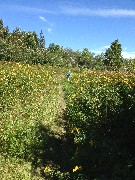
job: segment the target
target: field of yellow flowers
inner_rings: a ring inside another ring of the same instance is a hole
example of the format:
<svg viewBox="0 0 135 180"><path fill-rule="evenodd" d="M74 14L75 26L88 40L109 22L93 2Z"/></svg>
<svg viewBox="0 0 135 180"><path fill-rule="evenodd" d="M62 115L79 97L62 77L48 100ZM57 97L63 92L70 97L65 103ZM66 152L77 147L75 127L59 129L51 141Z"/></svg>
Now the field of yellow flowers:
<svg viewBox="0 0 135 180"><path fill-rule="evenodd" d="M15 179L40 180L44 179L75 180L80 179L84 180L95 179L116 179L119 177L122 179L132 179L135 175L134 165L135 143L135 73L100 71L94 71L77 69L71 69L71 80L66 82L66 70L49 66L33 65L10 62L0 62L0 152L0 179ZM61 145L66 144L63 152ZM67 129L64 128L66 122ZM64 161L60 162L62 157ZM64 164L64 168L60 167ZM65 139L65 133L67 139ZM65 153L67 157L64 157Z"/></svg>
<svg viewBox="0 0 135 180"><path fill-rule="evenodd" d="M61 81L60 70L57 68L53 68L49 66L43 67L39 65L32 65L10 62L0 62L0 145L0 179L32 179L31 174L32 168L31 164L35 161L38 162L38 156L43 158L45 147L50 135L58 140L63 133L63 131L61 119L59 118L61 111L62 107L61 90ZM17 158L24 159L32 163L30 163L18 162Z"/></svg>
<svg viewBox="0 0 135 180"><path fill-rule="evenodd" d="M67 115L69 123L70 135L73 139L75 152L72 158L72 163L80 166L83 172L87 177L86 179L115 179L116 177L120 177L123 179L135 177L135 171L130 169L129 166L133 168L134 164L135 133L135 73L112 72L106 71L102 72L98 71L81 70L74 73L72 79L70 83L66 84L65 89L66 93L67 105Z"/></svg>

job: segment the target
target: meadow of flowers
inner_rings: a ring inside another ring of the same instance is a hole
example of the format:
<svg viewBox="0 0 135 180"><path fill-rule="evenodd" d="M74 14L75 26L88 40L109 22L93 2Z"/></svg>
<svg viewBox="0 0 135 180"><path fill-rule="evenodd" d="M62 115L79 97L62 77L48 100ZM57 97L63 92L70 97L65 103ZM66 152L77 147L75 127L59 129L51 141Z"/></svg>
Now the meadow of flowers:
<svg viewBox="0 0 135 180"><path fill-rule="evenodd" d="M43 67L39 65L32 65L10 62L0 62L0 127L0 149L1 159L0 172L0 178L8 178L12 174L15 179L17 179L18 175L13 173L5 174L5 167L8 169L6 170L13 169L9 172L16 171L14 167L18 166L22 167L22 165L17 165L17 163L11 166L4 157L11 159L11 157L16 158L24 159L31 162L35 161L35 158L42 157L44 153L44 145L48 139L49 135L55 137L53 138L59 139L64 132L61 121L59 117L61 112L62 105L61 94L61 81L60 70L57 68L53 68L49 66ZM22 177L25 173L28 180L30 177L31 166L27 172L25 167L21 170L20 177ZM10 159L9 162L13 162Z"/></svg>
<svg viewBox="0 0 135 180"><path fill-rule="evenodd" d="M67 114L69 126L69 133L74 143L74 154L72 158L72 163L82 167L81 169L85 175L91 179L96 178L102 179L107 178L109 179L118 177L127 178L135 177L135 171L131 170L128 165L133 168L134 164L134 160L135 136L135 74L133 73L110 72L108 71L101 72L85 70L80 71L73 73L71 82L65 85L67 104Z"/></svg>
<svg viewBox="0 0 135 180"><path fill-rule="evenodd" d="M135 144L135 73L128 73L104 71L95 71L76 69L71 69L71 81L66 81L66 69L62 69L49 66L33 65L11 62L0 62L0 152L0 179L28 179L26 180L36 179L41 180L45 178L50 180L55 179L75 180L79 179L83 180L94 179L116 179L119 177L123 179L130 179L135 176L134 164ZM62 148L64 143L64 154ZM64 163L64 169L62 166Z"/></svg>

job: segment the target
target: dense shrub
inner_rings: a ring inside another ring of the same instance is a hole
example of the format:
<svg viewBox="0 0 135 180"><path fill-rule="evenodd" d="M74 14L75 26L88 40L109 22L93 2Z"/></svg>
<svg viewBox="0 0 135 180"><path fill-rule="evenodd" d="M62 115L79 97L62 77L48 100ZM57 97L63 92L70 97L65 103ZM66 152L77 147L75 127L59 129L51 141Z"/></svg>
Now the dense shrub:
<svg viewBox="0 0 135 180"><path fill-rule="evenodd" d="M59 94L59 87L60 79L57 75L58 68L54 70L52 67L33 66L25 65L20 63L6 62L1 62L0 65L0 109L1 113L0 130L0 142L1 144L0 149L0 153L7 156L12 156L24 158L28 159L33 158L35 151L41 149L45 140L42 136L41 125L45 126L48 130L53 127L54 120L59 111L59 100L58 102ZM55 130L56 126L53 131Z"/></svg>
<svg viewBox="0 0 135 180"><path fill-rule="evenodd" d="M87 178L103 178L114 179L115 177L126 178L135 176L135 172L132 168L134 167L135 131L135 78L134 74L127 74L112 72L95 72L83 71L80 73L75 73L72 78L72 81L65 86L67 97L67 115L69 123L71 136L74 138L75 153L72 159L72 164L77 164L82 167L83 171L87 176Z"/></svg>

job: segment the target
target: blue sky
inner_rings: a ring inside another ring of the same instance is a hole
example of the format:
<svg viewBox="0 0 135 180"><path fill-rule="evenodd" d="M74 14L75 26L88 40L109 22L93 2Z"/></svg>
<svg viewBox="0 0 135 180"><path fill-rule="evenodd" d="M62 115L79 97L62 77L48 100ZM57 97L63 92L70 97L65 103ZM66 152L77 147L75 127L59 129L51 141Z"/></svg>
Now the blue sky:
<svg viewBox="0 0 135 180"><path fill-rule="evenodd" d="M20 27L21 31L35 31L39 35L40 31L42 30L44 34L46 42L46 47L48 47L50 43L54 43L64 47L62 48L70 48L74 50L78 50L82 51L84 48L88 48L92 52L98 54L105 51L111 44L114 40L118 39L122 47L123 52L122 53L124 57L128 58L130 57L135 58L135 0L0 0L0 17L4 22L4 26L8 26L10 31L13 31L16 27Z"/></svg>

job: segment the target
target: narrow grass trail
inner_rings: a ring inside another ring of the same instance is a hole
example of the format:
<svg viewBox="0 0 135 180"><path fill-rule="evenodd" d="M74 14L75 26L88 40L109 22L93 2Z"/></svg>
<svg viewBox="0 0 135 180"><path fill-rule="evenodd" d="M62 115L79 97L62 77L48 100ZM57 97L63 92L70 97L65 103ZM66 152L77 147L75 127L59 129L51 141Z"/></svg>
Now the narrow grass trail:
<svg viewBox="0 0 135 180"><path fill-rule="evenodd" d="M57 120L58 125L59 129L57 129L57 132L59 132L60 138L60 150L58 146L56 146L56 152L60 151L59 152L59 160L61 160L55 163L60 166L60 170L62 174L63 173L71 171L71 167L70 161L72 156L73 150L73 142L71 138L70 136L69 138L69 126L67 117L66 113L67 109L66 103L65 90L64 92L65 86L66 85L67 85L71 82L66 82L67 80L64 75L61 75L61 82L58 88L59 90L59 94L58 103L60 107L59 112L59 114Z"/></svg>
<svg viewBox="0 0 135 180"><path fill-rule="evenodd" d="M46 167L50 167L53 169L58 168L58 172L63 173L69 172L70 168L70 160L72 151L72 147L71 143L72 143L68 136L68 122L66 118L66 102L64 88L66 79L65 79L64 75L60 75L59 86L57 87L58 91L57 103L56 105L58 110L56 114L53 115L56 116L51 119L53 119L51 123L52 123L50 127L50 135L49 133L46 137L46 131L43 126L43 131L45 134L46 138L45 143L43 149L42 149L44 153L42 155L39 159L42 159L40 163L39 164L37 163L38 159L38 157L34 163L35 164L36 164L35 170L36 168L36 173L39 173L39 175L43 175L44 177L44 171Z"/></svg>
<svg viewBox="0 0 135 180"><path fill-rule="evenodd" d="M59 100L58 104L60 105L60 111L58 116L57 123L59 124L59 128L58 132L60 133L61 144L60 157L59 156L60 160L60 168L62 172L63 172L67 171L68 167L68 161L67 163L68 159L69 147L67 133L68 135L68 125L66 117L66 103L65 94L64 90L65 82L67 79L65 79L64 75L61 75L61 82L58 88L59 90L59 95L58 102Z"/></svg>
<svg viewBox="0 0 135 180"><path fill-rule="evenodd" d="M60 91L61 97L60 95L61 108L62 112L61 114L62 126L63 130L63 134L61 138L62 138L61 153L61 170L62 172L66 172L68 169L68 163L69 153L69 149L68 134L67 136L68 132L68 125L66 117L66 105L65 94L63 89L65 88L63 86L65 85L61 85L60 87Z"/></svg>

